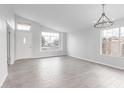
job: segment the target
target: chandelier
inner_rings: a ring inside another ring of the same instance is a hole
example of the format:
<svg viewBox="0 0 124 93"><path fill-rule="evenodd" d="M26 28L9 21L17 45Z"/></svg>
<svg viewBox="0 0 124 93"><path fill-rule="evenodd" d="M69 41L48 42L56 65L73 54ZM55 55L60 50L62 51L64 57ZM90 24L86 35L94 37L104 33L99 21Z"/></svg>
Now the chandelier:
<svg viewBox="0 0 124 93"><path fill-rule="evenodd" d="M106 15L104 11L104 8L105 4L102 4L103 12L101 16L97 22L97 23L94 24L94 27L97 28L102 28L109 27L113 25L113 23Z"/></svg>

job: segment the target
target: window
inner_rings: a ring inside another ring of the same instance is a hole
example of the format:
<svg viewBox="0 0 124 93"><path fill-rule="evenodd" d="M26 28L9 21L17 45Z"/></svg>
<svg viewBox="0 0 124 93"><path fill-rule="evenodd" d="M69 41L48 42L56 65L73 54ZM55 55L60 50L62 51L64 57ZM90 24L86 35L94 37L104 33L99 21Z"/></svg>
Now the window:
<svg viewBox="0 0 124 93"><path fill-rule="evenodd" d="M51 32L42 32L41 35L41 39L40 50L49 49L58 49L60 46L60 34L59 33Z"/></svg>
<svg viewBox="0 0 124 93"><path fill-rule="evenodd" d="M31 27L31 26L32 25L28 24L17 23L17 30L22 30L29 31Z"/></svg>
<svg viewBox="0 0 124 93"><path fill-rule="evenodd" d="M123 56L124 56L124 27L121 27L120 34L120 55Z"/></svg>
<svg viewBox="0 0 124 93"><path fill-rule="evenodd" d="M102 53L103 55L112 56L124 56L124 27L119 27L121 28L115 28L107 30L103 30L102 33Z"/></svg>

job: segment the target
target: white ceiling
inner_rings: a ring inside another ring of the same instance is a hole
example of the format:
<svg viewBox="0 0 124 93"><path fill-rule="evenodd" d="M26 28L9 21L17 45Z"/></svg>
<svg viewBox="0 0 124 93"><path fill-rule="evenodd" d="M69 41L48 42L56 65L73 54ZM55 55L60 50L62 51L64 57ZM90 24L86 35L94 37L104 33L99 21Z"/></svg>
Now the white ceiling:
<svg viewBox="0 0 124 93"><path fill-rule="evenodd" d="M31 5L23 4L25 5L21 5L17 4L19 5L14 5L14 7L16 14L29 19L37 22L41 24L60 31L75 31L83 29L87 27L91 27L95 21L99 20L98 19L101 15L102 9L101 5L95 4L61 4L40 4L36 5L36 4ZM124 6L123 4L119 5L120 4L115 5L111 5L109 4L107 5L106 5L105 9L107 16L108 16L112 19L117 20L124 17L124 13L123 8L124 10Z"/></svg>

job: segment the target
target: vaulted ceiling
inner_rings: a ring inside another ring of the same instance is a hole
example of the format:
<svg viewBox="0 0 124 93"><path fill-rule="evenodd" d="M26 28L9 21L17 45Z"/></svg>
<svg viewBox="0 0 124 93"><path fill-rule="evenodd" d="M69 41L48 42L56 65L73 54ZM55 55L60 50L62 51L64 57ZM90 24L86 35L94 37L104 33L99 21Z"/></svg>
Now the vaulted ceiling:
<svg viewBox="0 0 124 93"><path fill-rule="evenodd" d="M14 9L16 14L20 16L24 17L37 22L41 24L42 25L44 25L60 31L66 31L64 32L72 31L76 31L89 27L93 26L93 23L98 20L98 19L101 15L102 11L102 9L101 5L95 4L41 4L35 5L37 4L27 5L28 4L21 5L17 4L19 5L14 5ZM105 6L105 11L107 15L108 16L115 21L124 17L124 13L123 8L124 10L124 6L123 4L111 5L109 4Z"/></svg>

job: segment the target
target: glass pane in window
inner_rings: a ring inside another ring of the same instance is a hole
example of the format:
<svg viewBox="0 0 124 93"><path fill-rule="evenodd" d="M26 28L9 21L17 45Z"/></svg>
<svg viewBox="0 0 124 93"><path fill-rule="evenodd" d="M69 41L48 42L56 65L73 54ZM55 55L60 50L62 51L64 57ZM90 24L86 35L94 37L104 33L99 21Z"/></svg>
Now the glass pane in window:
<svg viewBox="0 0 124 93"><path fill-rule="evenodd" d="M124 56L124 27L121 27L120 34L120 55L123 56Z"/></svg>
<svg viewBox="0 0 124 93"><path fill-rule="evenodd" d="M118 56L120 52L119 51L119 28L114 28L116 29L104 30L102 33L102 37L103 35L102 40L102 54L106 55L117 56Z"/></svg>
<svg viewBox="0 0 124 93"><path fill-rule="evenodd" d="M112 35L112 30L105 30L103 31L102 44L102 54L107 55L111 55L111 42L110 44Z"/></svg>
<svg viewBox="0 0 124 93"><path fill-rule="evenodd" d="M120 55L120 51L119 48L120 50L119 46L120 48L119 43L120 43L119 36L119 28L114 28L112 31L111 45L111 55L114 56L119 56Z"/></svg>
<svg viewBox="0 0 124 93"><path fill-rule="evenodd" d="M60 42L59 37L59 33L55 33L47 32L42 32L42 48L58 48L59 46L59 40Z"/></svg>
<svg viewBox="0 0 124 93"><path fill-rule="evenodd" d="M22 30L29 31L31 27L31 26L27 24L23 24L17 23L17 30Z"/></svg>

